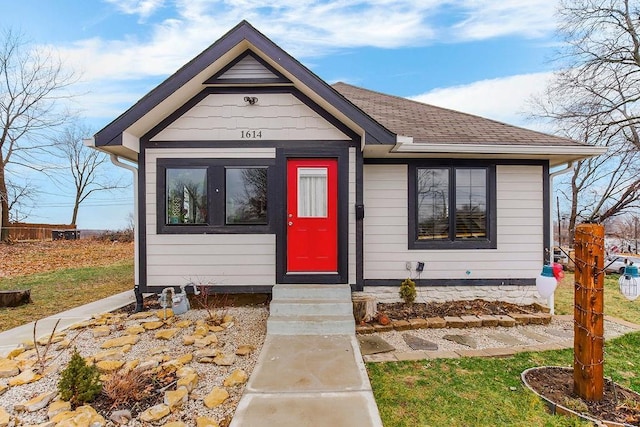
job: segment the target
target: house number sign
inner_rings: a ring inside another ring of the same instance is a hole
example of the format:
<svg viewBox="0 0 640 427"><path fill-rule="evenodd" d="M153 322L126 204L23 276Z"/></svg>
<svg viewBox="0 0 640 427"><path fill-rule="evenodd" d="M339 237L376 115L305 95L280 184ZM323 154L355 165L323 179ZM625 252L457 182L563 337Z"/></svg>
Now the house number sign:
<svg viewBox="0 0 640 427"><path fill-rule="evenodd" d="M241 133L241 139L261 139L262 137L262 130L242 130Z"/></svg>

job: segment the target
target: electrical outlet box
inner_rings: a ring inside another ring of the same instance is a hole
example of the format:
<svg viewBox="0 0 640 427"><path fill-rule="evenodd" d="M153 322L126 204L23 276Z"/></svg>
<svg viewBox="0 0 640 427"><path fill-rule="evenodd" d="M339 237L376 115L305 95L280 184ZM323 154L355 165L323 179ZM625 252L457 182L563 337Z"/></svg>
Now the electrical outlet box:
<svg viewBox="0 0 640 427"><path fill-rule="evenodd" d="M424 269L424 262L417 262L416 267L416 272L422 272Z"/></svg>
<svg viewBox="0 0 640 427"><path fill-rule="evenodd" d="M405 268L407 271L411 271L412 269L412 263L410 262L406 262L405 264Z"/></svg>

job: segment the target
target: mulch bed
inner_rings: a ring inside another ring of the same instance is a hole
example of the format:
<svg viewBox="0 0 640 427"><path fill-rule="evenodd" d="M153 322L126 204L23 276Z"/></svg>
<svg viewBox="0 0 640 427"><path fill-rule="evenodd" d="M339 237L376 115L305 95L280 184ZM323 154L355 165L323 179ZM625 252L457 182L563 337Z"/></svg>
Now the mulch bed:
<svg viewBox="0 0 640 427"><path fill-rule="evenodd" d="M386 314L391 320L407 320L413 318L423 318L453 316L472 315L507 315L509 312L514 313L529 313L548 312L548 309L538 304L524 305L520 305L499 301L488 301L480 299L465 301L453 301L438 303L434 302L426 303L415 303L409 304L403 303L377 303L377 312Z"/></svg>
<svg viewBox="0 0 640 427"><path fill-rule="evenodd" d="M604 390L604 397L601 401L595 402L586 401L578 397L573 391L573 370L569 368L549 367L533 369L525 374L525 379L532 389L549 400L572 410L602 421L612 421L640 427L640 395L605 379Z"/></svg>

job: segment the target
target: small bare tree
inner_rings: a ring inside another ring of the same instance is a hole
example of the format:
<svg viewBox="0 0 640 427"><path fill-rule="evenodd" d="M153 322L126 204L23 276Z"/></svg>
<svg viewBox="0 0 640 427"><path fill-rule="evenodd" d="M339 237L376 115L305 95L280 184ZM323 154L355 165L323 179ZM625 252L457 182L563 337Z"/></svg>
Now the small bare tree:
<svg viewBox="0 0 640 427"><path fill-rule="evenodd" d="M10 211L7 180L7 168L11 163L24 167L42 171L42 166L34 162L35 155L50 148L50 143L44 134L65 122L71 115L61 107L60 102L69 96L66 91L75 80L74 75L63 67L63 63L52 51L41 48L35 48L27 44L23 35L11 30L0 31L0 209L1 213L0 228L0 240L6 241L8 237L8 226L10 218Z"/></svg>
<svg viewBox="0 0 640 427"><path fill-rule="evenodd" d="M78 213L81 204L91 195L97 192L126 188L127 186L118 179L112 178L107 172L106 167L108 163L108 158L105 154L93 149L84 146L82 140L92 134L90 130L85 124L77 122L69 125L63 130L55 142L69 169L73 186L75 192L73 210L70 224L76 225ZM58 185L66 187L65 182L69 179L64 175L53 175L52 178Z"/></svg>

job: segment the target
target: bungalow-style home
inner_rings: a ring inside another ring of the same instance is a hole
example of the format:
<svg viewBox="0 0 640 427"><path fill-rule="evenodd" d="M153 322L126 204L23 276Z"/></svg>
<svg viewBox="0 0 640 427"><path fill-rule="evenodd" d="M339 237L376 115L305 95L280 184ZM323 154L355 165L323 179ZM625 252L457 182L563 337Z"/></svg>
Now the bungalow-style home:
<svg viewBox="0 0 640 427"><path fill-rule="evenodd" d="M535 281L550 249L550 170L601 152L599 148L451 110L340 83L329 85L244 20L96 134L89 144L111 155L113 161L136 172L137 235L136 288L147 293L192 282L210 285L223 292L269 292L275 284L349 284L354 291L378 294L379 300L396 299L402 279L414 278L422 295L430 299L470 299L479 297L529 303L535 294Z"/></svg>

